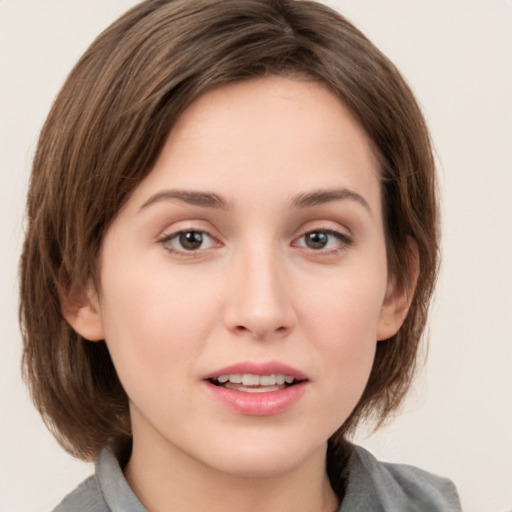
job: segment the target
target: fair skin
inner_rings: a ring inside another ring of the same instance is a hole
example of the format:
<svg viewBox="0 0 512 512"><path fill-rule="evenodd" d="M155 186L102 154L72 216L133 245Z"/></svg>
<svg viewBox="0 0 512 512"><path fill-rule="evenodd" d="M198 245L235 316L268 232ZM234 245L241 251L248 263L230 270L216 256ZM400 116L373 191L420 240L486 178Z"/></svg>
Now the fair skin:
<svg viewBox="0 0 512 512"><path fill-rule="evenodd" d="M409 307L404 293L394 289L388 280L378 165L366 135L342 103L322 85L312 81L267 77L217 88L201 97L179 118L153 170L136 189L104 237L99 264L99 293L91 288L75 310L66 314L69 322L85 339L105 339L129 399L133 433L133 452L124 474L136 494L149 511L335 511L338 505L325 471L326 441L348 417L364 390L372 366L377 340L389 338L399 329ZM278 374L295 379L290 385L279 381ZM237 375L249 374L249 382L237 383ZM253 383L255 375L267 376Z"/></svg>

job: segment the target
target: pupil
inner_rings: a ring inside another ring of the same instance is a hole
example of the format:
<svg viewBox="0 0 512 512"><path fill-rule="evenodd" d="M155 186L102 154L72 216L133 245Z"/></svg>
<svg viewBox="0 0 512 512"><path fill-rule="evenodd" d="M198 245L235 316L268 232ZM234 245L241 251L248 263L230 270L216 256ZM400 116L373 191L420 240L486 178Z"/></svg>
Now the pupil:
<svg viewBox="0 0 512 512"><path fill-rule="evenodd" d="M181 233L179 237L179 241L181 245L184 249L191 250L197 249L201 246L203 239L202 233L198 232L184 232L186 233Z"/></svg>
<svg viewBox="0 0 512 512"><path fill-rule="evenodd" d="M322 232L313 232L306 235L306 244L309 248L318 249L324 248L327 244L328 238L327 234Z"/></svg>

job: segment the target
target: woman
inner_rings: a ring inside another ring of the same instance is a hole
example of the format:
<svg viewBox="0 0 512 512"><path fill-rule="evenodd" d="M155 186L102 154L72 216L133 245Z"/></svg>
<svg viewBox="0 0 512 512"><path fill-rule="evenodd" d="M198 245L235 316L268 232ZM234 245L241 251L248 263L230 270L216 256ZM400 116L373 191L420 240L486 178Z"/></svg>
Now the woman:
<svg viewBox="0 0 512 512"><path fill-rule="evenodd" d="M79 458L97 461L97 473L63 501L58 510L277 510L460 510L452 483L413 468L380 464L367 452L350 444L346 437L364 419L384 420L399 404L409 385L437 271L438 237L435 174L428 132L415 99L396 69L364 36L338 14L318 3L282 1L180 1L143 1L100 35L77 64L52 108L38 143L28 201L28 227L22 259L21 305L26 376L38 408L64 447Z"/></svg>

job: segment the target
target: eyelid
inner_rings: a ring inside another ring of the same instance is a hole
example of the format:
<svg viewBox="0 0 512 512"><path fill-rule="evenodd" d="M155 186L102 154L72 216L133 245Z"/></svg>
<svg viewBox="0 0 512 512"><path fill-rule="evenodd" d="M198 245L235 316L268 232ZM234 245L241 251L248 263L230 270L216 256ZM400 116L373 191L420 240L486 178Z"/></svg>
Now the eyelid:
<svg viewBox="0 0 512 512"><path fill-rule="evenodd" d="M315 254L334 254L342 251L353 245L354 241L352 235L345 232L340 228L336 228L319 225L314 226L308 226L302 229L297 236L294 237L292 241L292 246L300 247ZM317 249L309 247L305 244L297 244L298 241L307 235L315 232L320 233L324 233L337 239L339 242L338 246L334 248L321 248Z"/></svg>
<svg viewBox="0 0 512 512"><path fill-rule="evenodd" d="M166 251L174 255L191 258L201 256L207 251L213 248L223 246L222 242L220 241L220 237L212 233L216 231L199 225L203 222L180 222L162 231L155 241L162 246ZM188 233L193 232L205 235L211 239L212 243L209 247L188 250L186 249L180 249L171 245L170 242L179 235L188 232Z"/></svg>

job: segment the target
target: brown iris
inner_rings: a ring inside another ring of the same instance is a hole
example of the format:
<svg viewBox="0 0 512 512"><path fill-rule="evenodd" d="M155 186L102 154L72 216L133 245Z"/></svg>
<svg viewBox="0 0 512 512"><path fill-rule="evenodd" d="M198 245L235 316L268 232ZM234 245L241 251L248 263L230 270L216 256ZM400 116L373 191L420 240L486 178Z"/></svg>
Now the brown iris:
<svg viewBox="0 0 512 512"><path fill-rule="evenodd" d="M195 250L200 248L203 242L203 233L196 231L186 231L188 232L183 232L179 234L179 243L183 249L188 250Z"/></svg>
<svg viewBox="0 0 512 512"><path fill-rule="evenodd" d="M328 234L324 232L320 231L317 231L308 233L304 236L305 240L305 244L308 248L315 249L322 249L327 245L328 241Z"/></svg>

